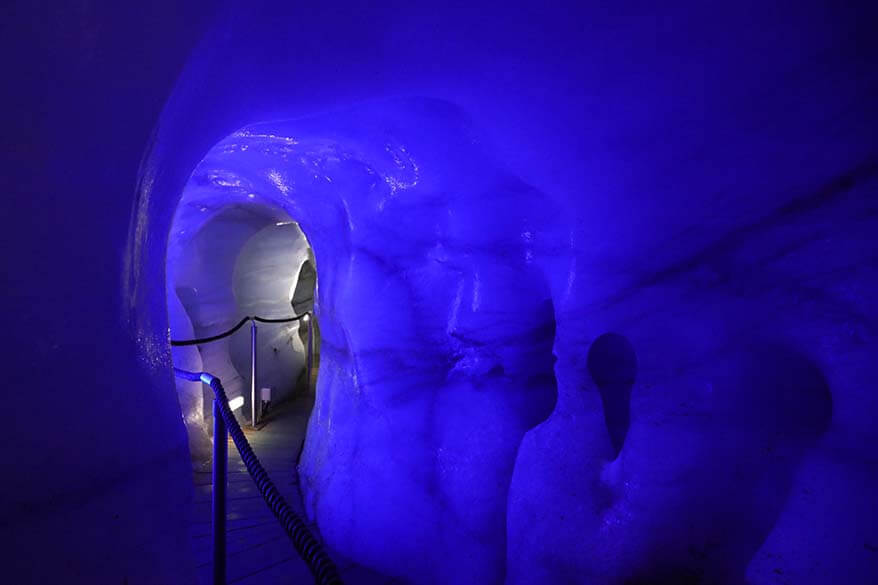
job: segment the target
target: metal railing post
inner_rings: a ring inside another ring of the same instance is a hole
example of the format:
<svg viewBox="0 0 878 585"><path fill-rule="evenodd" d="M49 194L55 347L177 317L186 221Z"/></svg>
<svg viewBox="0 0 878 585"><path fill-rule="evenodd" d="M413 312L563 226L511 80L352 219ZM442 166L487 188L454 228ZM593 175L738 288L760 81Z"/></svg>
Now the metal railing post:
<svg viewBox="0 0 878 585"><path fill-rule="evenodd" d="M255 319L251 321L251 397L251 425L255 430L258 418L257 411L257 393L256 389L257 385L256 375L257 367L257 328Z"/></svg>
<svg viewBox="0 0 878 585"><path fill-rule="evenodd" d="M311 379L313 363L312 365L313 355L313 322L312 324L313 315L309 312L303 320L306 322L308 330L307 331L308 336L307 339L306 373L307 377L307 387L309 392L313 390L311 387L312 377Z"/></svg>
<svg viewBox="0 0 878 585"><path fill-rule="evenodd" d="M228 447L227 428L221 412L219 402L215 399L213 403L214 429L214 442L212 476L213 476L212 527L213 585L225 585L226 581L226 501L227 481Z"/></svg>
<svg viewBox="0 0 878 585"><path fill-rule="evenodd" d="M212 524L213 585L226 585L226 550L228 447L228 436L230 435L250 476L256 483L257 490L290 539L296 552L306 564L319 585L343 585L337 569L321 543L308 528L304 521L290 506L270 478L251 447L240 425L231 412L229 421L224 421L223 412L228 408L226 393L220 379L207 372L193 372L174 367L174 376L194 382L201 381L213 390L215 397L213 404L214 426Z"/></svg>

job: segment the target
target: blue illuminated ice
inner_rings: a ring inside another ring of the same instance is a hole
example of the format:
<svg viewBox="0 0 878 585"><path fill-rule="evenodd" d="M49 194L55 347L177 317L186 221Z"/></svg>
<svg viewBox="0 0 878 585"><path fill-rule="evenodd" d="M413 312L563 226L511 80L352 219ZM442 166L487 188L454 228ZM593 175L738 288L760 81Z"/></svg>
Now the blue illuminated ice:
<svg viewBox="0 0 878 585"><path fill-rule="evenodd" d="M542 258L551 255L559 237L551 204L543 195L494 161L460 110L446 103L426 99L364 106L319 119L260 124L246 128L218 144L198 166L189 184L201 186L203 197L228 207L253 199L262 206L282 209L299 224L313 247L319 279L317 313L322 335L318 389L300 469L308 510L330 546L363 565L419 583L480 583L501 581L505 570L506 496L520 442L525 433L548 416L556 400L553 347L556 318ZM246 305L251 310L270 310L271 296L289 302L289 282L264 288L271 293ZM251 285L236 279L235 291L239 304ZM263 247L258 236L249 236L246 247Z"/></svg>
<svg viewBox="0 0 878 585"><path fill-rule="evenodd" d="M192 290L204 285L197 275L217 272L216 262L225 263L226 284L222 290L178 293L199 295L206 308L192 321L229 326L227 307L282 313L289 307L294 274L308 259L319 273L316 313L321 330L319 384L299 470L307 511L334 552L382 573L420 584L591 582L609 585L659 574L674 579L694 570L720 583L742 581L749 560L770 531L806 442L776 439L765 420L792 421L805 409L800 397L794 410L775 400L779 388L796 376L815 389L814 411L826 416L819 377L796 352L767 350L771 363L760 363L753 371L781 371L777 380L739 374L764 351L751 349L723 374L716 365L656 394L632 392L638 366L632 345L619 334L594 338L593 309L582 301L605 284L590 281L575 261L576 232L556 202L502 165L460 109L442 100L411 99L367 104L315 118L255 124L217 143L195 170L188 187L231 228L212 249L236 250L239 267L232 271L228 254L187 269L185 281ZM246 336L203 352L240 387ZM295 220L313 247L313 256L283 246L283 218ZM659 297L624 309L654 319L652 307L672 303ZM213 228L208 220L188 245L196 251ZM774 494L765 510L757 511L750 493ZM785 462L768 462L765 449L788 452ZM708 316L678 316L672 322L706 324ZM656 369L655 349L644 360Z"/></svg>

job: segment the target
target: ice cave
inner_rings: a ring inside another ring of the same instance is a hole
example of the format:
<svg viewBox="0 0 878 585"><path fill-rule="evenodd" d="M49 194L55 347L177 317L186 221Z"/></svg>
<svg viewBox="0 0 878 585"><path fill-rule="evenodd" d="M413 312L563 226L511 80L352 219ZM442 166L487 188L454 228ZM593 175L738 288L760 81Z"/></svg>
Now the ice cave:
<svg viewBox="0 0 878 585"><path fill-rule="evenodd" d="M813 585L878 583L878 394L874 380L878 354L878 12L871 3L521 2L168 2L18 4L4 39L8 46L4 211L6 423L2 491L3 582L150 585L337 583L376 585Z"/></svg>

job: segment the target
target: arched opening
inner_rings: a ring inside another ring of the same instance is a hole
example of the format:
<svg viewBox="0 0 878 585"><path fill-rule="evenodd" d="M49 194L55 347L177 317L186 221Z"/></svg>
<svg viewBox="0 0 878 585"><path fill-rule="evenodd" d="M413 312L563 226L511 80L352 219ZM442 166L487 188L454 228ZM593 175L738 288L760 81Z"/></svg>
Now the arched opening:
<svg viewBox="0 0 878 585"><path fill-rule="evenodd" d="M207 371L222 379L237 419L251 427L268 421L272 407L294 398L306 399L312 384L309 351L318 351L316 342L309 345L309 329L317 325L313 315L316 275L314 253L299 225L280 207L248 196L244 202L220 198L210 183L204 184L197 171L185 188L173 220L167 253L166 290L174 366L191 371ZM176 388L189 438L190 451L197 468L203 468L210 458L210 438L212 426L212 392L204 385L176 378ZM255 348L251 347L252 324L240 326L245 317L265 319L256 324ZM309 313L308 319L288 320ZM302 407L309 413L312 400Z"/></svg>
<svg viewBox="0 0 878 585"><path fill-rule="evenodd" d="M230 407L268 473L276 479L295 473L313 405L319 347L314 310L317 279L315 256L309 241L293 216L269 196L258 195L256 189L237 190L238 182L202 161L188 179L172 219L166 258L166 292L173 366L183 370L209 373L222 381ZM225 426L215 426L214 392L208 385L175 377L175 386L186 428L193 467L194 490L192 543L195 563L206 579L214 561L208 556L215 493L213 457L218 454L216 440L226 440ZM253 498L257 486L248 478L240 452L235 448L227 450L229 477L223 472L222 500L227 520L253 524L242 528L223 553L232 580L251 568L240 550L259 542L286 543L281 525L256 522L266 513L262 498ZM301 497L295 484L283 494L294 510L302 511ZM222 427L222 439L213 435Z"/></svg>

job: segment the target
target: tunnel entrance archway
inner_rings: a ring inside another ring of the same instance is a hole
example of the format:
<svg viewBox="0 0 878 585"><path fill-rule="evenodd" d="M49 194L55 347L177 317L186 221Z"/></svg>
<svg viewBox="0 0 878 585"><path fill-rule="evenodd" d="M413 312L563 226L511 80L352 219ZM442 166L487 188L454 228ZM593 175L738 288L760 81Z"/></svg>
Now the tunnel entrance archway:
<svg viewBox="0 0 878 585"><path fill-rule="evenodd" d="M207 492L215 508L218 497L225 515L246 521L264 515L265 507L237 504L251 499L255 487L269 503L265 485L251 466L256 455L263 459L263 468L276 479L296 470L314 401L313 384L320 342L313 333L317 325L314 303L317 275L311 243L288 211L251 191L231 197L224 189L233 183L218 173L210 173L207 182L196 167L184 190L173 217L166 255L166 292L173 367L188 371L207 372L222 381L226 396L218 408L213 386L175 376L175 384L189 440L196 494ZM291 530L287 525L272 525L249 538L261 539L271 534L276 554L288 554L287 539L276 539L276 533ZM226 405L241 426L248 422L252 433L246 449L241 446L241 429L223 413L226 423L213 420ZM196 501L192 516L196 524L217 521ZM253 482L231 482L225 468L247 470ZM283 497L292 504L290 510L301 509L301 496L290 492ZM227 449L227 427L238 449ZM194 536L193 549L198 550L198 536ZM230 565L230 553L220 553ZM206 566L196 554L196 565ZM220 476L222 489L213 484Z"/></svg>
<svg viewBox="0 0 878 585"><path fill-rule="evenodd" d="M172 347L174 367L211 373L222 379L239 422L251 424L254 413L262 423L269 406L308 392L310 379L309 348L307 332L316 325L315 318L289 320L304 313L293 313L292 292L299 289L301 300L312 299L311 304L299 304L308 313L313 312L313 296L316 279L313 250L303 232L284 210L262 201L231 202L219 201L193 176L184 192L174 217L167 252L166 289ZM197 383L176 379L176 388L189 438L191 455L199 468L210 458L210 437L212 426L211 391ZM248 317L259 317L255 349L255 388L251 371L252 354L251 329L240 322ZM308 283L297 278L307 264ZM179 339L203 342L180 345ZM317 351L318 344L312 344L310 351Z"/></svg>

